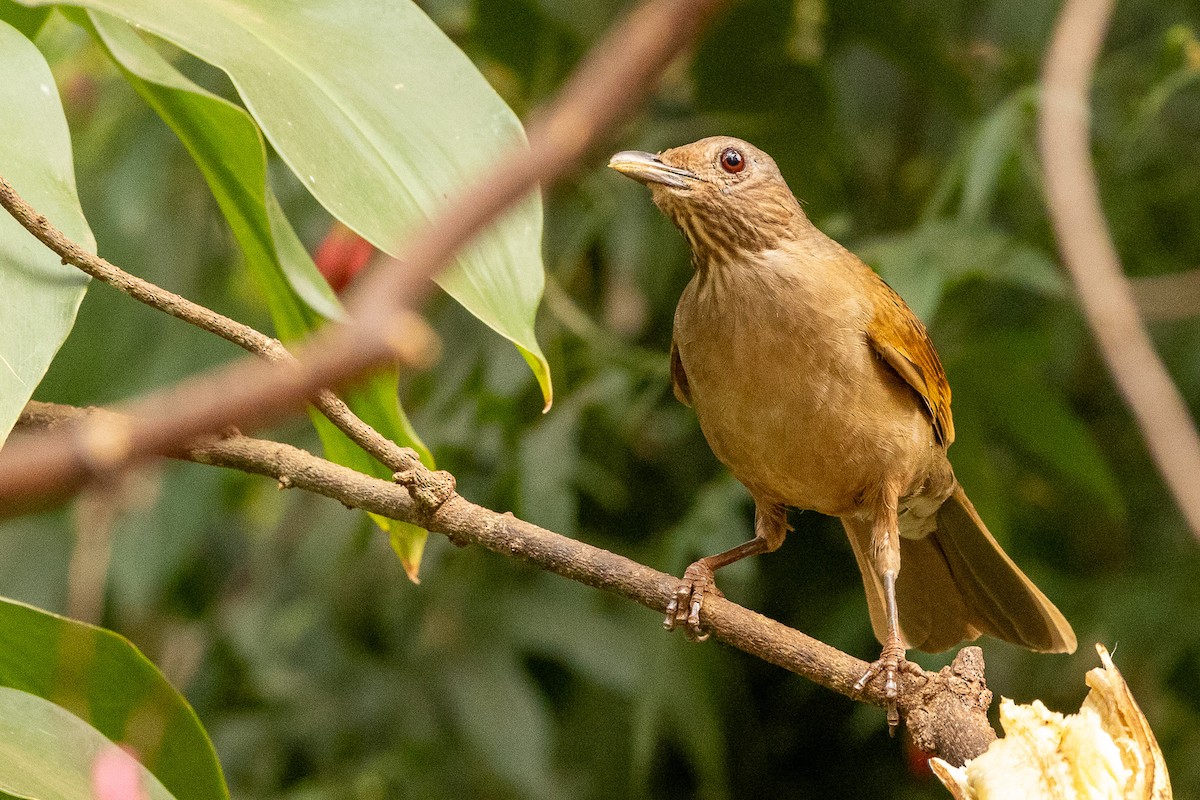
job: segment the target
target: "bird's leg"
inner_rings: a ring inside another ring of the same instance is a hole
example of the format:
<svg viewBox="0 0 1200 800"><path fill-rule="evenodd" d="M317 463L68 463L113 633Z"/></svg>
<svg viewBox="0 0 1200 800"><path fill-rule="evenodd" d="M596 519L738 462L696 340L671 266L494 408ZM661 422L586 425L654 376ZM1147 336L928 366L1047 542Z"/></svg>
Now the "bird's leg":
<svg viewBox="0 0 1200 800"><path fill-rule="evenodd" d="M749 556L776 550L782 543L788 530L785 507L756 501L755 538L721 553L703 558L691 564L686 570L682 580L668 604L663 625L668 632L682 625L689 639L699 642L708 639L708 634L702 632L699 616L704 595L707 591L723 597L713 579L716 570Z"/></svg>
<svg viewBox="0 0 1200 800"><path fill-rule="evenodd" d="M880 658L872 663L853 687L859 693L878 675L884 675L884 695L887 702L888 731L893 734L900 720L896 702L899 692L898 676L902 672L923 676L921 668L905 658L905 646L900 633L896 595L896 582L900 566L899 528L897 514L898 497L894 492L883 498L872 525L872 555L875 568L880 576L884 588L887 631Z"/></svg>

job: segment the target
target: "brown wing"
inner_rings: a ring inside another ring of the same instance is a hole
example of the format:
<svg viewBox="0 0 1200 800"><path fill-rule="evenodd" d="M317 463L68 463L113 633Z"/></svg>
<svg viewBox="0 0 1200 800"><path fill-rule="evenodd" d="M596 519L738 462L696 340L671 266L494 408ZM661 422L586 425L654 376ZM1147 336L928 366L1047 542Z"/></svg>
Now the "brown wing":
<svg viewBox="0 0 1200 800"><path fill-rule="evenodd" d="M868 326L868 337L878 353L922 398L930 415L936 437L943 446L948 446L954 441L954 427L950 408L951 392L940 360L924 326L894 290L876 276L884 291L876 305L874 317Z"/></svg>
<svg viewBox="0 0 1200 800"><path fill-rule="evenodd" d="M677 399L682 403L690 407L692 405L689 385L687 376L679 354L678 348L673 338L670 350L670 365L672 388Z"/></svg>

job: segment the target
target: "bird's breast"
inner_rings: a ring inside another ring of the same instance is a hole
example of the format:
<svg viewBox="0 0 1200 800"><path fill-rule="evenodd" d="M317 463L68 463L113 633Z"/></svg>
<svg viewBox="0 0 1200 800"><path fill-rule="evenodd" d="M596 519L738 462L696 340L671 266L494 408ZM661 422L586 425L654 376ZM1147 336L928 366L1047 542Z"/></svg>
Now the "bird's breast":
<svg viewBox="0 0 1200 800"><path fill-rule="evenodd" d="M771 252L752 263L700 270L682 295L675 319L675 338L701 428L714 452L757 497L835 515L861 512L864 499L885 480L897 480L903 487L916 486L932 458L945 457L933 442L931 425L913 393L875 354L864 333L873 311L856 281L837 262L794 263L787 255Z"/></svg>

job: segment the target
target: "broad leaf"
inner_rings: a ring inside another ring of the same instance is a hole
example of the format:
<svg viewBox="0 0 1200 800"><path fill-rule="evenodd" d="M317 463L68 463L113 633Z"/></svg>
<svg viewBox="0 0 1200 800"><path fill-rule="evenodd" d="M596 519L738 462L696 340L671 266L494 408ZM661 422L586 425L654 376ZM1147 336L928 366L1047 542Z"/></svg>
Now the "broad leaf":
<svg viewBox="0 0 1200 800"><path fill-rule="evenodd" d="M94 253L95 243L77 199L68 130L53 77L42 55L31 42L6 23L0 22L0 149L0 173L23 198L70 237ZM5 439L72 327L89 279L75 268L62 265L59 258L27 232L8 213L0 212L0 339L0 446Z"/></svg>
<svg viewBox="0 0 1200 800"><path fill-rule="evenodd" d="M286 341L302 338L329 319L340 318L343 310L294 232L267 183L266 151L256 124L244 110L200 88L182 75L126 24L108 15L88 12L93 30L132 85L174 130L200 167L242 250L247 267L265 295L277 332ZM346 393L345 400L357 414L387 437L419 451L428 466L433 467L432 459L406 418L397 398L397 371L389 369ZM389 472L315 411L311 414L329 459L354 469L387 480ZM414 525L371 515L388 534L409 575L415 580L427 533Z"/></svg>
<svg viewBox="0 0 1200 800"><path fill-rule="evenodd" d="M132 746L145 766L180 800L228 800L228 793L213 746L188 702L170 685L156 667L127 640L113 632L59 616L0 597L0 685L53 702L89 724L107 739ZM7 712L0 710L0 721L7 725Z"/></svg>
<svg viewBox="0 0 1200 800"><path fill-rule="evenodd" d="M518 120L462 52L409 0L381 3L358 0L302 0L286 4L223 0L164 3L159 0L85 0L76 4L114 15L167 40L226 71L276 151L329 212L386 252L396 254L413 226L439 209L451 192L471 181L525 136ZM544 283L540 250L542 219L540 199L533 194L460 254L456 268L442 275L438 282L473 314L516 344L540 382L547 404L551 398L550 371L535 339L533 321ZM27 0L32 5L45 5L47 0Z"/></svg>
<svg viewBox="0 0 1200 800"><path fill-rule="evenodd" d="M0 686L0 790L10 795L31 800L93 800L93 772L104 769L103 763L133 769L139 784L153 800L170 800L172 796L155 777L86 722L57 705L32 694Z"/></svg>

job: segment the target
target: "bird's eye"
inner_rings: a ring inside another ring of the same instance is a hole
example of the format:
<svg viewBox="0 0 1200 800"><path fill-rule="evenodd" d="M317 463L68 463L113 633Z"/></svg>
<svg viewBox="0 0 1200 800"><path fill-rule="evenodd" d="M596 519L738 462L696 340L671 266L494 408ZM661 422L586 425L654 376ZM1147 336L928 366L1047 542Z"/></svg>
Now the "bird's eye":
<svg viewBox="0 0 1200 800"><path fill-rule="evenodd" d="M737 174L744 170L746 162L742 153L738 150L734 148L728 148L721 152L719 160L722 168L727 172L731 174Z"/></svg>

